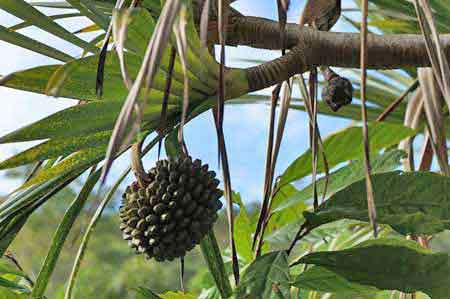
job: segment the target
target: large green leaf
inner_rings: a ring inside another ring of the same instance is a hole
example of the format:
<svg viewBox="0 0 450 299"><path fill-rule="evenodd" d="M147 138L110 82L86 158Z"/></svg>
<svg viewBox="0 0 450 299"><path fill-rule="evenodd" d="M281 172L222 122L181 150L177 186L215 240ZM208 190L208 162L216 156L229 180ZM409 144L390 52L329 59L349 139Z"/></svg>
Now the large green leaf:
<svg viewBox="0 0 450 299"><path fill-rule="evenodd" d="M104 30L108 29L109 22L109 18L106 14L96 7L95 2L91 0L65 0L69 3L76 9L78 9L83 15L87 17L101 28Z"/></svg>
<svg viewBox="0 0 450 299"><path fill-rule="evenodd" d="M240 257L246 261L246 262L250 262L253 258L252 241L252 235L256 226L251 220L244 204L239 193L233 193L233 202L239 204L239 214L235 217L234 236L237 251Z"/></svg>
<svg viewBox="0 0 450 299"><path fill-rule="evenodd" d="M43 265L38 276L31 295L32 298L41 298L44 294L63 247L68 235L72 228L75 221L81 212L90 194L100 177L101 173L101 169L100 169L90 175L82 189L78 195L70 205L57 229L53 238L52 243Z"/></svg>
<svg viewBox="0 0 450 299"><path fill-rule="evenodd" d="M378 289L371 287L348 281L348 280L332 271L320 266L315 266L302 273L295 278L292 285L300 289L305 289L317 291L321 292L338 293L372 293L378 291ZM348 294L348 296L352 296L352 294Z"/></svg>
<svg viewBox="0 0 450 299"><path fill-rule="evenodd" d="M63 175L79 169L86 169L92 165L99 162L103 159L106 150L106 146L100 146L100 147L85 149L75 153L66 158L51 168L43 169L34 176L20 187L21 189L50 180L61 175Z"/></svg>
<svg viewBox="0 0 450 299"><path fill-rule="evenodd" d="M236 298L239 299L249 298L262 299L268 299L289 298L289 288L290 276L287 255L285 251L280 251L276 252L273 252L260 256L245 269L240 282L236 289ZM281 296L275 292L281 292L282 296Z"/></svg>
<svg viewBox="0 0 450 299"><path fill-rule="evenodd" d="M68 61L73 59L73 57L65 53L50 46L28 37L24 35L17 32L12 31L5 27L0 25L0 40L4 41L11 44L28 49L35 52L60 61Z"/></svg>
<svg viewBox="0 0 450 299"><path fill-rule="evenodd" d="M319 179L316 184L318 194L322 196L326 186L327 194L332 194L344 188L357 181L364 179L365 175L365 169L364 162L360 160L357 160L342 168L330 174L328 178L328 183L326 183L326 178ZM400 160L405 157L405 152L398 150L394 150L378 155L371 162L372 175L373 174L388 172L395 170L400 166ZM307 200L313 197L313 185L311 184L300 191L297 191L291 195L288 199L278 205L273 211L275 213L292 207L300 202Z"/></svg>
<svg viewBox="0 0 450 299"><path fill-rule="evenodd" d="M450 199L449 195L450 185L450 178L429 172L404 172L397 171L374 175L372 179L377 210L377 222L387 224L397 231L405 235L412 234L433 234L450 228ZM304 212L308 228L312 229L326 223L346 218L363 221L368 221L365 180L360 180L332 196L314 212Z"/></svg>
<svg viewBox="0 0 450 299"><path fill-rule="evenodd" d="M79 150L95 147L106 146L111 135L111 131L105 131L97 133L91 135L52 139L33 147L10 158L0 163L0 169L14 168L15 167L28 164L37 161L50 159L68 155Z"/></svg>
<svg viewBox="0 0 450 299"><path fill-rule="evenodd" d="M375 9L371 10L371 25L375 26L384 32L389 33L420 33L420 28L417 19L413 3L406 0L393 1L385 0L371 0L370 2L375 5ZM443 32L450 32L450 26L448 23L448 18L450 14L450 4L448 0L430 0L430 4L433 9L433 16L435 20L438 31Z"/></svg>
<svg viewBox="0 0 450 299"><path fill-rule="evenodd" d="M16 192L7 198L8 199L0 204L0 225L1 229L0 236L0 253L3 253L7 248L14 237L26 221L30 214L47 200L66 186L82 173L86 168L81 168L64 174L51 179L42 184L38 185Z"/></svg>
<svg viewBox="0 0 450 299"><path fill-rule="evenodd" d="M7 279L2 277L0 277L0 289L2 288L6 288L12 291L16 291L22 293L29 293L29 289L24 286L12 280Z"/></svg>
<svg viewBox="0 0 450 299"><path fill-rule="evenodd" d="M122 103L116 102L99 101L75 106L63 110L41 120L17 130L0 138L0 143L6 143L39 140L51 138L62 138L85 135L103 131L112 130L116 118L120 111ZM161 106L156 104L154 105L149 105L144 112L144 118L147 124L159 120ZM168 105L169 113L174 110L175 106Z"/></svg>
<svg viewBox="0 0 450 299"><path fill-rule="evenodd" d="M48 94L67 98L87 100L97 100L96 88L97 68L99 57L98 55L94 55L74 60L63 65L55 65L41 66L23 71L17 72L10 75L3 81L3 85L12 88L44 94ZM104 83L102 99L108 101L117 101L121 102L126 98L128 91L123 81L120 71L120 65L116 54L110 51L107 56L105 64ZM152 93L149 95L153 102L161 102L165 84L165 76L161 69L155 78ZM128 54L126 56L127 67L131 77L135 79L141 63L141 59L138 55ZM181 83L174 80L171 90L172 97L170 101L176 101L178 96L182 95L183 87ZM198 92L193 91L192 96L201 97Z"/></svg>
<svg viewBox="0 0 450 299"><path fill-rule="evenodd" d="M35 8L24 0L0 0L0 8L13 15L23 20L31 23L41 29L57 36L82 48L90 51L94 53L98 51L97 47L79 38L75 35L68 31L63 27L58 24L50 18Z"/></svg>
<svg viewBox="0 0 450 299"><path fill-rule="evenodd" d="M363 155L363 142L362 129L359 127L351 127L333 134L327 137L324 141L324 147L329 167L333 167L340 163L353 159L362 159ZM371 152L375 153L382 149L393 145L408 137L415 135L415 131L402 125L380 122L376 122L369 125L369 132ZM309 150L294 161L285 171L282 175L279 184L281 186L293 182L302 178L311 173L312 169L312 160L311 151ZM324 171L323 160L319 154L318 165L319 172Z"/></svg>
<svg viewBox="0 0 450 299"><path fill-rule="evenodd" d="M112 199L120 185L127 176L131 170L129 167L119 178L112 187L108 193L104 198L98 207L89 224L83 237L75 259L67 286L65 295L64 299L69 299L73 298L72 295L79 272L81 265L86 249L91 237L94 232L97 225L107 205ZM138 293L141 288L138 288ZM142 288L142 291L146 290Z"/></svg>
<svg viewBox="0 0 450 299"><path fill-rule="evenodd" d="M70 18L82 16L82 14L78 13L74 12L76 13L64 13L51 15L49 16L52 20L56 20ZM7 28L11 31L18 31L18 30L33 26L32 22L25 21L16 24Z"/></svg>
<svg viewBox="0 0 450 299"><path fill-rule="evenodd" d="M301 259L300 263L311 264L323 267L341 276L348 281L359 284L372 286L379 289L398 290L408 292L422 291L432 296L433 299L441 299L448 298L450 282L450 256L442 253L434 253L419 246L416 242L399 239L390 239L386 238L367 241L353 248L334 252L319 252L308 254Z"/></svg>
<svg viewBox="0 0 450 299"><path fill-rule="evenodd" d="M228 298L232 295L232 291L229 279L225 269L225 267L219 247L215 236L213 231L210 231L202 240L200 244L201 250L209 270L214 279L216 285L223 299Z"/></svg>

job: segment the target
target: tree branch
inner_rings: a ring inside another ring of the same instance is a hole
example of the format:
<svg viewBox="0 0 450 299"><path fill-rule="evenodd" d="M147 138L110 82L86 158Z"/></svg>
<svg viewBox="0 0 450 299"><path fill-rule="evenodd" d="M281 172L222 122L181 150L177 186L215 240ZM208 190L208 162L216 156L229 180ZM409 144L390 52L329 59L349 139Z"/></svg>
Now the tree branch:
<svg viewBox="0 0 450 299"><path fill-rule="evenodd" d="M286 48L291 49L285 56L279 58L248 69L247 73L250 91L256 91L284 81L294 75L308 71L313 66L332 66L348 68L359 68L360 46L360 35L356 33L338 33L318 31L307 28L300 28L295 24L286 24ZM390 35L384 35L368 34L368 68L375 69L390 69L406 67L419 67L430 66L426 48L425 41L421 35L404 34ZM265 49L281 49L282 45L279 38L280 28L278 23L270 20L254 17L233 17L228 28L228 44L243 45ZM441 35L441 42L448 59L450 59L450 34ZM210 36L213 42L216 37Z"/></svg>

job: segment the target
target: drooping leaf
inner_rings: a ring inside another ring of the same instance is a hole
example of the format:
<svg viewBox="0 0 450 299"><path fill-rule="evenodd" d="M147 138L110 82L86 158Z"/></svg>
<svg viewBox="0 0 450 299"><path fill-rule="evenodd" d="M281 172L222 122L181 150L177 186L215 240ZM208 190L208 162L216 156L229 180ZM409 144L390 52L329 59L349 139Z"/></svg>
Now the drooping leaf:
<svg viewBox="0 0 450 299"><path fill-rule="evenodd" d="M404 172L397 171L373 175L372 179L377 203L378 222L389 225L398 232L405 235L412 234L433 234L450 228L450 199L449 195L450 185L450 178L430 172ZM365 185L364 180L360 180L332 196L314 212L304 212L308 228L312 229L326 223L342 219L351 219L363 221L368 221L367 214L367 206L365 200Z"/></svg>
<svg viewBox="0 0 450 299"><path fill-rule="evenodd" d="M131 170L131 167L130 167L124 171L111 188L107 194L99 205L89 224L83 237L75 259L67 286L64 298L69 299L73 298L72 296L73 292L86 249L90 241L91 237L95 230L98 223L101 218L106 207L110 202L118 189L120 185L127 176ZM156 137L147 145L143 151L143 153L146 153L156 145L160 139ZM137 288L136 290L139 294L146 295L152 294L152 292L144 288Z"/></svg>
<svg viewBox="0 0 450 299"><path fill-rule="evenodd" d="M89 242L91 236L98 222L99 221L106 206L110 201L117 190L119 186L126 177L130 171L130 168L123 173L105 197L97 209L88 226L82 240L76 257L74 263L67 287L64 299L72 299L72 292L75 285L76 280L86 248Z"/></svg>
<svg viewBox="0 0 450 299"><path fill-rule="evenodd" d="M433 299L443 299L447 297L449 291L450 256L444 253L434 253L421 247L416 242L400 239L382 238L365 242L353 248L339 251L310 253L301 259L300 263L311 264L323 267L337 274L350 282L387 290L397 290L410 293L417 291L422 291L432 296Z"/></svg>
<svg viewBox="0 0 450 299"><path fill-rule="evenodd" d="M0 253L3 254L17 234L26 222L30 214L54 195L70 183L86 169L77 169L54 178L40 185L36 185L30 188L15 193L0 205L0 225L1 229L0 238Z"/></svg>
<svg viewBox="0 0 450 299"><path fill-rule="evenodd" d="M364 165L363 161L359 160L350 163L350 164L330 174L328 178L327 190L327 194L332 194L364 178ZM388 172L395 170L400 166L400 160L405 157L405 152L398 150L392 150L377 156L371 161L372 173L374 174ZM312 184L299 191L297 191L292 194L283 202L277 205L272 212L276 213L291 207L301 202L312 198ZM322 178L317 181L317 189L319 194L322 195L325 190L325 178Z"/></svg>
<svg viewBox="0 0 450 299"><path fill-rule="evenodd" d="M57 36L84 49L88 50L94 53L99 49L95 46L85 41L68 31L63 27L58 24L49 17L44 14L35 8L27 2L23 0L2 0L0 3L0 8L13 15L23 20L31 23L41 29Z"/></svg>
<svg viewBox="0 0 450 299"><path fill-rule="evenodd" d="M7 143L47 139L50 138L64 138L72 136L77 136L111 130L115 120L120 110L121 104L120 102L97 101L97 102L88 103L71 107L63 110L34 123L17 130L0 138L0 143ZM147 109L144 113L145 120L148 122L153 122L159 119L160 109L160 105L149 105ZM174 105L169 105L169 109L173 109Z"/></svg>
<svg viewBox="0 0 450 299"><path fill-rule="evenodd" d="M315 266L295 277L294 281L292 285L300 289L307 289L322 292L337 293L372 293L378 291L377 289L372 287L348 281L348 280L332 271L320 266ZM347 295L351 297L351 294Z"/></svg>
<svg viewBox="0 0 450 299"><path fill-rule="evenodd" d="M57 14L49 16L52 20L64 19L68 18L79 17L83 15L79 13L60 13L62 14ZM9 27L8 28L9 30L14 31L15 31L32 26L34 25L31 22L25 21Z"/></svg>
<svg viewBox="0 0 450 299"><path fill-rule="evenodd" d="M363 141L360 127L351 127L333 134L327 137L324 141L324 150L327 156L328 164L330 168L342 162L353 159L362 159L362 145ZM381 122L369 124L371 152L375 153L384 148L386 148L399 142L405 138L415 135L415 131L400 125ZM300 179L311 173L311 151L308 150L293 162L285 171L281 177L279 185L282 186ZM318 166L318 171L323 171L323 159L319 157Z"/></svg>
<svg viewBox="0 0 450 299"><path fill-rule="evenodd" d="M216 285L220 293L223 298L227 298L231 296L232 290L222 257L218 244L213 231L209 231L203 239L200 244L201 251L204 257L209 270L214 279Z"/></svg>
<svg viewBox="0 0 450 299"><path fill-rule="evenodd" d="M101 28L106 31L108 28L109 23L109 19L107 15L99 9L96 6L94 1L88 0L66 0L68 3L72 5L72 7L80 11L84 16L88 18Z"/></svg>
<svg viewBox="0 0 450 299"><path fill-rule="evenodd" d="M98 170L91 174L80 192L66 212L54 235L50 248L43 265L38 276L31 295L34 298L40 298L43 296L56 265L60 254L69 233L73 225L83 208L92 190L100 178L101 170Z"/></svg>
<svg viewBox="0 0 450 299"><path fill-rule="evenodd" d="M0 291L2 287L3 288L6 288L12 291L16 291L22 293L29 294L29 289L22 285L12 280L9 280L5 278L1 277L0 278Z"/></svg>
<svg viewBox="0 0 450 299"><path fill-rule="evenodd" d="M36 184L42 183L56 177L81 169L87 169L92 165L101 161L104 156L104 154L107 146L101 146L99 147L86 149L78 152L68 157L52 167L44 169L40 171L34 176L20 187L20 190Z"/></svg>
<svg viewBox="0 0 450 299"><path fill-rule="evenodd" d="M10 158L0 163L0 169L6 169L28 164L37 161L50 159L68 155L79 150L89 148L102 146L106 147L109 138L111 134L111 131L103 131L92 135L63 138L55 138L33 147Z"/></svg>
<svg viewBox="0 0 450 299"><path fill-rule="evenodd" d="M290 276L286 251L279 251L277 252L272 252L259 257L244 270L241 280L236 290L236 298L239 299L249 298L266 299L276 299L281 298L275 292L279 291L283 294L284 298L289 298L289 286Z"/></svg>
<svg viewBox="0 0 450 299"><path fill-rule="evenodd" d="M35 52L60 61L68 61L74 58L73 57L65 53L50 46L33 39L17 32L12 31L5 27L0 25L0 40L4 41L11 44L24 48L28 49Z"/></svg>

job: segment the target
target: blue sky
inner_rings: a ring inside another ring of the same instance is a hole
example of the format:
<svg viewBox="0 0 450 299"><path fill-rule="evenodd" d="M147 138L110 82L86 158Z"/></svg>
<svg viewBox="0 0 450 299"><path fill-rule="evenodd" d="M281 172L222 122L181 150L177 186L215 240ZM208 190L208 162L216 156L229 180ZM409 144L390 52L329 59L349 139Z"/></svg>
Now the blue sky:
<svg viewBox="0 0 450 299"><path fill-rule="evenodd" d="M230 164L233 189L241 193L246 201L260 201L262 194L269 108L264 104L226 106L224 127ZM0 135L3 135L57 111L75 104L75 101L59 98L54 98L0 87L0 97L2 101L0 112ZM189 123L185 130L186 139L191 155L208 163L212 168L217 170L217 149L216 136L211 114L208 112ZM290 110L278 161L276 174L280 174L292 161L307 149L308 136L307 115L303 112ZM33 66L55 63L56 61L0 41L0 74L5 75L13 71L24 69ZM245 67L250 65L239 60L247 58L267 60L278 56L279 52L252 49L245 47L230 47L227 51L227 65ZM276 19L277 15L275 1L239 0L233 5L244 14ZM21 31L63 50L67 51L76 56L81 54L80 49L72 46L63 41L37 29L28 29ZM348 125L347 121L329 117L319 117L319 123L323 136ZM4 160L14 154L29 147L31 143L0 145L0 160ZM0 172L0 195L5 195L17 187L20 181L4 178L4 172ZM117 162L110 177L111 181L129 164L127 154ZM293 0L289 20L295 22L304 2ZM74 31L88 23L80 18L74 18L63 23ZM20 20L0 11L0 25L8 26L16 23ZM156 149L145 158L145 166L152 167L156 159ZM345 31L350 28L340 21L333 30L338 31ZM344 7L352 7L352 1L344 1ZM56 14L56 11L46 10Z"/></svg>

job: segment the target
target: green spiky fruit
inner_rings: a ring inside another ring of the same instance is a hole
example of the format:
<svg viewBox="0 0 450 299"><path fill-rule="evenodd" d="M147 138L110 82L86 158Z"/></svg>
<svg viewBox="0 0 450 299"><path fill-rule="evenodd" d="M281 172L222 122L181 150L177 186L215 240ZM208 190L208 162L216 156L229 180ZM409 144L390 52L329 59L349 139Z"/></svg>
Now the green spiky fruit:
<svg viewBox="0 0 450 299"><path fill-rule="evenodd" d="M217 212L223 206L219 199L222 195L222 191L218 188L219 182L214 171L208 171L208 164L203 165L199 159L193 161L189 156L184 158L158 161L155 167L148 172L150 180L144 188L136 182L127 187L123 197L119 215L121 220L120 228L124 238L137 253L144 254L149 258L154 258L158 261L170 260L183 256L197 245L212 227L217 218Z"/></svg>

